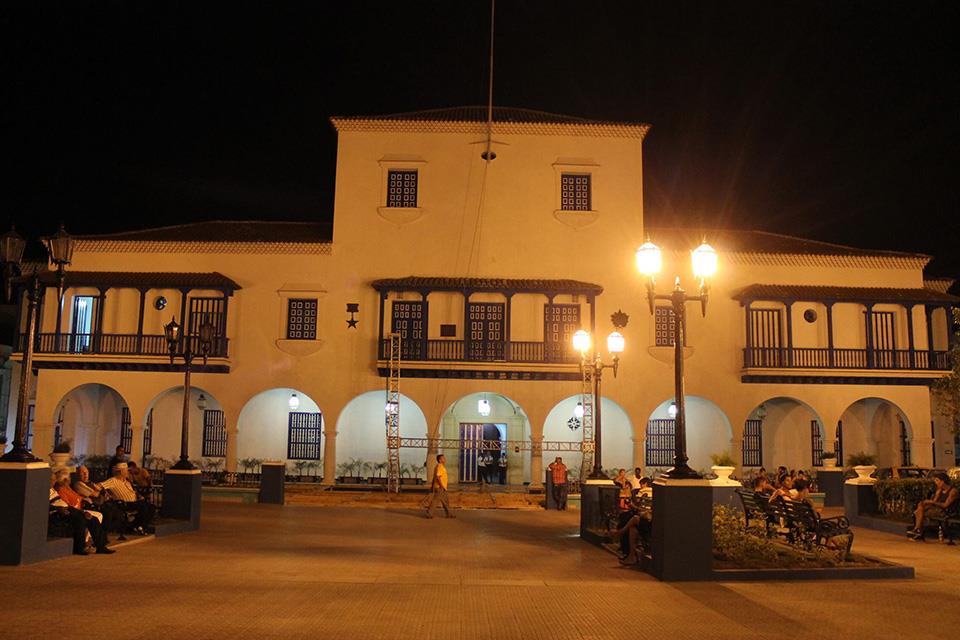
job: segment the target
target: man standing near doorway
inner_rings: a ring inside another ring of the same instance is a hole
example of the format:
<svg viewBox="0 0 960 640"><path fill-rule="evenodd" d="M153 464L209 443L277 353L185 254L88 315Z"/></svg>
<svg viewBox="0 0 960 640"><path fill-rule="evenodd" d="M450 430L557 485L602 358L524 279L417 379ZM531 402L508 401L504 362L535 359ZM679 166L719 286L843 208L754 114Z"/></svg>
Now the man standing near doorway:
<svg viewBox="0 0 960 640"><path fill-rule="evenodd" d="M552 486L554 503L556 504L557 510L566 510L567 490L567 468L563 463L562 458L558 456L548 467L551 474Z"/></svg>
<svg viewBox="0 0 960 640"><path fill-rule="evenodd" d="M433 518L432 510L436 502L439 501L445 512L445 517L450 518L454 518L449 509L449 504L447 491L448 481L448 475L445 465L445 457L442 453L436 456L437 464L434 470L431 482L431 494L429 504L426 509L426 518Z"/></svg>

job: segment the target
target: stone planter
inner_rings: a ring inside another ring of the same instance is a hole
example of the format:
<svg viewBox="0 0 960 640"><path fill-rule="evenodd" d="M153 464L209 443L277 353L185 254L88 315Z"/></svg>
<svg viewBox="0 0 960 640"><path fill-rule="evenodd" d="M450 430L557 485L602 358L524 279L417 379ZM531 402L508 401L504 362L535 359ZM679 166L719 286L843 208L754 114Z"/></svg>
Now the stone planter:
<svg viewBox="0 0 960 640"><path fill-rule="evenodd" d="M836 462L837 460L834 456L833 458L823 457L821 466L823 469L834 470L838 469Z"/></svg>
<svg viewBox="0 0 960 640"><path fill-rule="evenodd" d="M710 481L711 486L742 486L741 483L729 477L736 468L732 466L712 466L711 469L717 477L716 479Z"/></svg>
<svg viewBox="0 0 960 640"><path fill-rule="evenodd" d="M852 467L857 474L857 477L846 482L850 484L874 484L877 480L871 476L876 470L876 465L860 465Z"/></svg>
<svg viewBox="0 0 960 640"><path fill-rule="evenodd" d="M68 467L71 456L71 452L61 453L54 452L49 455L52 463L51 465L53 469L59 469Z"/></svg>

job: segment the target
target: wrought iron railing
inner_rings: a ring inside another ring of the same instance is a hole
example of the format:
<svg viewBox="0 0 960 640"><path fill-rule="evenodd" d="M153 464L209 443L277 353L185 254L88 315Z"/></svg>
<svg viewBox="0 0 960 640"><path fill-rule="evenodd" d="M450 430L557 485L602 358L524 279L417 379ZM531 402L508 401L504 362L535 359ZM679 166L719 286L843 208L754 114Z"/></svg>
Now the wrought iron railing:
<svg viewBox="0 0 960 640"><path fill-rule="evenodd" d="M888 349L818 348L797 347L791 348L767 347L746 347L744 351L744 367L749 368L795 368L818 369L867 369L890 370L950 370L949 352L941 351Z"/></svg>
<svg viewBox="0 0 960 640"><path fill-rule="evenodd" d="M169 352L168 344L164 335L116 334L72 333L39 333L34 344L34 352L40 354L121 355L167 356ZM209 357L227 357L229 340L225 337L214 337ZM195 354L201 354L199 336L188 336L183 339L191 341L190 346ZM19 352L24 349L26 337L20 334L17 344Z"/></svg>
<svg viewBox="0 0 960 640"><path fill-rule="evenodd" d="M564 345L534 341L475 342L451 339L432 339L416 342L408 341L402 345L402 359L407 360L449 362L499 362L577 364L580 356ZM379 359L387 359L389 350L389 339L380 340Z"/></svg>

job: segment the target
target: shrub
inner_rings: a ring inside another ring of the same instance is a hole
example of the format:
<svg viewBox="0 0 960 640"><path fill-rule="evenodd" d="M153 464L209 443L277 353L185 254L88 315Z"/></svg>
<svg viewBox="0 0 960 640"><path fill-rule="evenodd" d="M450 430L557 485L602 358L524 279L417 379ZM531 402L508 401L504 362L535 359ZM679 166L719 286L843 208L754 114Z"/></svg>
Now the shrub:
<svg viewBox="0 0 960 640"><path fill-rule="evenodd" d="M847 461L847 465L852 467L855 466L869 466L875 464L875 456L864 452L857 452L859 453L849 454Z"/></svg>
<svg viewBox="0 0 960 640"><path fill-rule="evenodd" d="M742 565L777 565L779 555L775 543L767 538L765 529L761 532L762 525L752 525L750 529L745 529L741 512L722 505L713 505L713 544L715 557L722 560L729 560Z"/></svg>
<svg viewBox="0 0 960 640"><path fill-rule="evenodd" d="M909 518L920 501L930 496L936 488L932 478L905 478L895 479L891 478L877 481L874 486L880 512L889 516ZM960 481L953 479L952 484L960 489Z"/></svg>
<svg viewBox="0 0 960 640"><path fill-rule="evenodd" d="M731 467L735 467L736 463L729 452L725 451L718 454L712 454L710 456L714 466Z"/></svg>
<svg viewBox="0 0 960 640"><path fill-rule="evenodd" d="M56 445L54 447L52 453L71 453L71 441L68 439L63 439Z"/></svg>

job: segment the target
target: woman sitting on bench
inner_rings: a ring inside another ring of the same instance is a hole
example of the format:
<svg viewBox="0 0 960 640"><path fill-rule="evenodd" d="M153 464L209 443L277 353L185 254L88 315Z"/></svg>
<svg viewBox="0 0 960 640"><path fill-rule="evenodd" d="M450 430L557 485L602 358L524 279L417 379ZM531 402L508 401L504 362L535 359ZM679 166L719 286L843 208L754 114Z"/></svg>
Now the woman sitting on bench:
<svg viewBox="0 0 960 640"><path fill-rule="evenodd" d="M923 523L925 518L936 519L941 519L945 517L948 509L956 503L960 494L957 488L952 486L946 472L937 472L933 476L936 487L934 494L930 499L922 500L918 505L914 513L915 518L914 527L906 533L911 539L919 540L923 538Z"/></svg>

